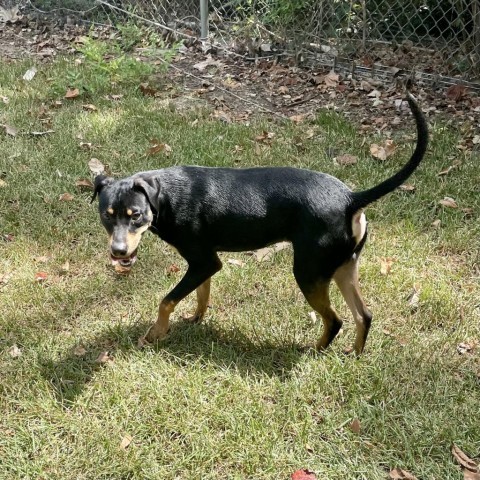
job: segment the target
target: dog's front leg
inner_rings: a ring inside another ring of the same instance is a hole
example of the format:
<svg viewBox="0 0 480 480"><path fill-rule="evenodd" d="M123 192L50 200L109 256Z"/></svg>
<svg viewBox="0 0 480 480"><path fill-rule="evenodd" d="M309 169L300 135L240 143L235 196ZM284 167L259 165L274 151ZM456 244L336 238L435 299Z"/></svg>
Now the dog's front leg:
<svg viewBox="0 0 480 480"><path fill-rule="evenodd" d="M189 265L186 273L182 279L166 297L161 301L159 308L157 322L147 331L146 335L139 340L139 344L150 343L163 339L167 334L169 330L169 319L175 308L178 303L195 289L201 290L198 296L199 303L195 316L201 313L200 317L203 316L208 300L208 296L210 284L210 277L221 269L222 263L216 254L210 254L199 261L198 259L188 261Z"/></svg>

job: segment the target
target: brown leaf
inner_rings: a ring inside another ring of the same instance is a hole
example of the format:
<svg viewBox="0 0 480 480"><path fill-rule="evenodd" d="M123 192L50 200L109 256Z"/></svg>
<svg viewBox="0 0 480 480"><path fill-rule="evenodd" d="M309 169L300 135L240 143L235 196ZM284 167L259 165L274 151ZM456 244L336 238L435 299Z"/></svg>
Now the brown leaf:
<svg viewBox="0 0 480 480"><path fill-rule="evenodd" d="M41 271L37 272L36 271L34 278L36 282L41 283L47 280L48 276L49 275L45 272Z"/></svg>
<svg viewBox="0 0 480 480"><path fill-rule="evenodd" d="M127 435L124 436L120 444L120 449L124 450L128 448L131 443L133 439L132 436L131 436L127 434Z"/></svg>
<svg viewBox="0 0 480 480"><path fill-rule="evenodd" d="M14 136L14 137L18 134L18 130L14 127L10 125L6 124L4 126L5 132L7 135Z"/></svg>
<svg viewBox="0 0 480 480"><path fill-rule="evenodd" d="M281 242L269 247L267 247L254 251L253 254L255 256L256 260L261 262L269 260L275 252L278 252L286 248L290 245L289 242Z"/></svg>
<svg viewBox="0 0 480 480"><path fill-rule="evenodd" d="M91 104L85 104L81 106L84 110L91 111L97 111L97 107L95 105Z"/></svg>
<svg viewBox="0 0 480 480"><path fill-rule="evenodd" d="M414 192L416 187L414 185L410 184L403 184L401 185L400 185L399 189L403 191L410 192Z"/></svg>
<svg viewBox="0 0 480 480"><path fill-rule="evenodd" d="M289 117L290 120L296 123L298 123L302 122L305 118L306 115L304 114L299 114L297 115L293 115Z"/></svg>
<svg viewBox="0 0 480 480"><path fill-rule="evenodd" d="M79 357L84 356L87 352L87 350L81 345L79 345L74 348L73 353L74 355Z"/></svg>
<svg viewBox="0 0 480 480"><path fill-rule="evenodd" d="M210 55L208 55L206 59L204 61L194 64L193 67L194 68L202 72L209 66L222 67L223 65L221 61L217 60L216 60Z"/></svg>
<svg viewBox="0 0 480 480"><path fill-rule="evenodd" d="M357 163L358 159L356 156L348 154L344 154L336 157L334 159L338 165L352 165Z"/></svg>
<svg viewBox="0 0 480 480"><path fill-rule="evenodd" d="M96 158L91 158L88 164L90 171L96 176L102 174L105 170L105 166Z"/></svg>
<svg viewBox="0 0 480 480"><path fill-rule="evenodd" d="M231 258L227 260L227 263L241 267L242 267L246 264L240 260L236 259L233 259Z"/></svg>
<svg viewBox="0 0 480 480"><path fill-rule="evenodd" d="M153 146L148 149L148 154L151 155L161 152L164 152L166 156L169 156L172 150L172 149L168 144L159 142L159 140L155 139L151 139L150 142Z"/></svg>
<svg viewBox="0 0 480 480"><path fill-rule="evenodd" d="M381 263L380 272L383 275L387 275L390 273L392 265L393 264L395 260L391 257L382 257L380 260Z"/></svg>
<svg viewBox="0 0 480 480"><path fill-rule="evenodd" d="M416 480L418 479L414 475L409 472L397 467L389 472L389 478L393 480Z"/></svg>
<svg viewBox="0 0 480 480"><path fill-rule="evenodd" d="M463 470L464 476L464 480L480 480L480 473L471 471L466 469Z"/></svg>
<svg viewBox="0 0 480 480"><path fill-rule="evenodd" d="M50 261L51 259L51 257L46 255L42 256L38 256L34 258L35 261L39 263L46 263Z"/></svg>
<svg viewBox="0 0 480 480"><path fill-rule="evenodd" d="M465 454L460 448L453 444L451 448L452 454L459 464L464 468L472 472L477 473L479 472L479 468L476 463Z"/></svg>
<svg viewBox="0 0 480 480"><path fill-rule="evenodd" d="M447 99L457 102L458 101L464 96L467 90L467 87L463 85L452 85L447 89L446 94Z"/></svg>
<svg viewBox="0 0 480 480"><path fill-rule="evenodd" d="M332 70L324 77L324 82L327 87L335 87L338 85L339 81L339 75Z"/></svg>
<svg viewBox="0 0 480 480"><path fill-rule="evenodd" d="M59 201L72 201L74 198L75 197L71 194L67 192L62 194L59 197Z"/></svg>
<svg viewBox="0 0 480 480"><path fill-rule="evenodd" d="M407 298L407 303L409 307L413 310L417 309L419 305L419 298L420 288L414 285L413 289L409 296Z"/></svg>
<svg viewBox="0 0 480 480"><path fill-rule="evenodd" d="M73 89L68 89L64 97L64 98L69 99L73 99L79 96L80 94L79 89L77 88Z"/></svg>
<svg viewBox="0 0 480 480"><path fill-rule="evenodd" d="M89 150L93 148L93 144L89 142L80 142L79 144L80 148L81 148L85 150Z"/></svg>
<svg viewBox="0 0 480 480"><path fill-rule="evenodd" d="M453 198L449 197L444 197L444 199L440 200L439 203L443 206L451 208L458 208L458 206L456 202Z"/></svg>
<svg viewBox="0 0 480 480"><path fill-rule="evenodd" d="M176 273L180 271L180 267L179 267L175 264L171 264L166 270L167 274L169 274Z"/></svg>
<svg viewBox="0 0 480 480"><path fill-rule="evenodd" d="M147 83L141 83L139 86L140 89L144 96L150 96L154 97L158 91L159 90L151 86Z"/></svg>
<svg viewBox="0 0 480 480"><path fill-rule="evenodd" d="M452 165L441 171L436 175L441 176L447 175L451 170L452 170L456 167Z"/></svg>
<svg viewBox="0 0 480 480"><path fill-rule="evenodd" d="M78 179L75 183L76 186L81 189L93 190L94 186L92 181L88 179Z"/></svg>
<svg viewBox="0 0 480 480"><path fill-rule="evenodd" d="M473 348L473 347L471 344L467 343L460 343L457 347L457 352L461 355L466 354L464 353L472 352Z"/></svg>
<svg viewBox="0 0 480 480"><path fill-rule="evenodd" d="M261 135L256 136L255 139L257 142L261 142L268 143L274 138L275 134L276 133L271 132L263 131Z"/></svg>
<svg viewBox="0 0 480 480"><path fill-rule="evenodd" d="M113 357L111 357L108 351L102 351L98 356L95 361L97 363L104 364L108 363L113 362Z"/></svg>
<svg viewBox="0 0 480 480"><path fill-rule="evenodd" d="M372 156L378 159L383 161L386 160L387 156L385 148L376 144L372 144L370 147L370 152Z"/></svg>
<svg viewBox="0 0 480 480"><path fill-rule="evenodd" d="M302 470L298 470L291 474L291 480L317 480L315 473L307 469L300 469Z"/></svg>
<svg viewBox="0 0 480 480"><path fill-rule="evenodd" d="M358 418L355 418L352 422L350 426L351 431L355 434L360 434L361 427L360 422Z"/></svg>
<svg viewBox="0 0 480 480"><path fill-rule="evenodd" d="M17 358L21 356L22 354L22 352L20 348L15 344L8 349L8 351L9 355L13 358Z"/></svg>
<svg viewBox="0 0 480 480"><path fill-rule="evenodd" d="M431 225L435 228L439 228L441 225L441 220L439 219L437 219L433 221Z"/></svg>
<svg viewBox="0 0 480 480"><path fill-rule="evenodd" d="M8 185L7 182L6 182L2 179L0 177L0 188L3 188L7 186Z"/></svg>

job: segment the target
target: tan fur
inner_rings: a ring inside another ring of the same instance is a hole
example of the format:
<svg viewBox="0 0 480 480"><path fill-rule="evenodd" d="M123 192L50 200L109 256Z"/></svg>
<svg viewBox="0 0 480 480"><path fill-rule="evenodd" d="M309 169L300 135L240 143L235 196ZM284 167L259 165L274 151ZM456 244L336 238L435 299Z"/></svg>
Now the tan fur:
<svg viewBox="0 0 480 480"><path fill-rule="evenodd" d="M133 212L129 207L126 211L127 216L132 216Z"/></svg>
<svg viewBox="0 0 480 480"><path fill-rule="evenodd" d="M150 224L147 224L141 227L142 228L137 229L135 233L129 232L127 232L127 236L126 240L127 246L127 256L132 254L138 246L142 237L142 234L149 228Z"/></svg>
<svg viewBox="0 0 480 480"><path fill-rule="evenodd" d="M362 240L365 234L367 225L366 217L362 209L354 214L352 221L352 232L357 244Z"/></svg>
<svg viewBox="0 0 480 480"><path fill-rule="evenodd" d="M114 213L113 207L112 209L111 207L107 209L107 212L111 215L115 214Z"/></svg>

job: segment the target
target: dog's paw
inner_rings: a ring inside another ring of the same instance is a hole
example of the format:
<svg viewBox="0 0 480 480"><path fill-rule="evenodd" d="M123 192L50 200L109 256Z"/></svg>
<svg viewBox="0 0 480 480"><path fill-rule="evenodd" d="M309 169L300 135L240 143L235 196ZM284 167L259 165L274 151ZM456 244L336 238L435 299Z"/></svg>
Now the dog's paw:
<svg viewBox="0 0 480 480"><path fill-rule="evenodd" d="M192 315L182 315L181 317L184 322L189 323L195 324L196 323L200 323L203 319L204 315L194 314Z"/></svg>

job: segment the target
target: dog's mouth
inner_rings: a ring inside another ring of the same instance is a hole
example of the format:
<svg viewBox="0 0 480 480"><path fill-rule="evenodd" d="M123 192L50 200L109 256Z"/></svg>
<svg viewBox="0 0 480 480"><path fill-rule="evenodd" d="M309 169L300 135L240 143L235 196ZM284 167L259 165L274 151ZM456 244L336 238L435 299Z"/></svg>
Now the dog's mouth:
<svg viewBox="0 0 480 480"><path fill-rule="evenodd" d="M137 249L135 249L133 253L130 255L126 257L117 257L110 253L110 257L112 265L116 268L118 267L122 269L130 269L136 261L137 259Z"/></svg>

